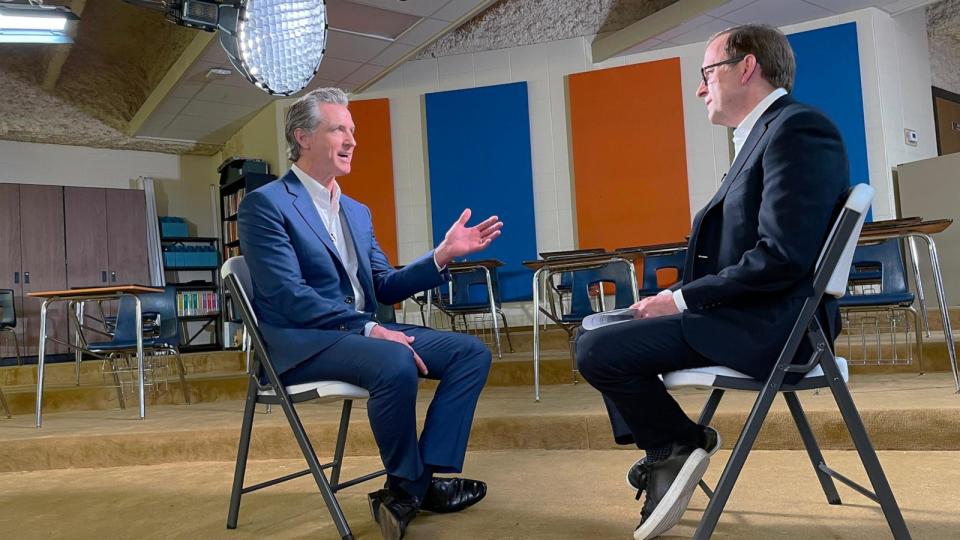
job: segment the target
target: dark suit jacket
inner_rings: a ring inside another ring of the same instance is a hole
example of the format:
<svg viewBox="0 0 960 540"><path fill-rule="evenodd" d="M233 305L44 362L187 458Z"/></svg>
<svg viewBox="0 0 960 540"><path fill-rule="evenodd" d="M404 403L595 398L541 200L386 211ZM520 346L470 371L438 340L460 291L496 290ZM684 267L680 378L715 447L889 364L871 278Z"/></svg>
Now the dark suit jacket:
<svg viewBox="0 0 960 540"><path fill-rule="evenodd" d="M759 118L714 198L694 217L681 288L688 309L682 315L683 336L693 348L711 360L763 380L769 375L800 311L804 298L812 293L813 268L833 220L840 200L849 186L848 162L841 137L835 125L818 111L787 96L777 99ZM831 296L821 304L817 314L829 338L834 338L839 326L836 302ZM806 361L810 351L804 340L796 361Z"/></svg>
<svg viewBox="0 0 960 540"><path fill-rule="evenodd" d="M374 319L378 301L388 304L396 303L415 293L438 285L449 279L449 272L438 272L431 253L397 271L390 265L374 236L370 211L366 206L345 195L340 198L340 215L343 228L350 231L358 260L358 277L365 296L364 312L356 311L353 288L334 244L307 190L293 172L289 171L285 176L247 194L239 207L238 222L241 248L250 270L255 294L254 305L260 327L275 367L280 374L288 371L301 362L321 352L350 334L362 333L365 325Z"/></svg>

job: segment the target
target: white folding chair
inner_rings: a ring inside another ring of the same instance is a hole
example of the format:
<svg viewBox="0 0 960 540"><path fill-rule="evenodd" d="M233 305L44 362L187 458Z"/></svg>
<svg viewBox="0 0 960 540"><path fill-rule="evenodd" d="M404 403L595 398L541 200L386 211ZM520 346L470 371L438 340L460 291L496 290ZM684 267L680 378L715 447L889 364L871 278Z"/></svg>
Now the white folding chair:
<svg viewBox="0 0 960 540"><path fill-rule="evenodd" d="M365 389L339 381L317 381L285 387L280 381L271 361L257 323L257 319L250 302L253 290L248 268L242 255L226 260L221 270L221 274L239 312L252 344L253 361L248 372L250 377L245 406L227 524L228 529L236 529L241 495L309 474L313 475L328 510L342 539L352 540L353 536L335 495L337 491L383 475L386 471L380 470L340 483L340 475L353 399L368 399L369 395ZM307 469L247 487L243 486L255 410L258 403L281 406L308 465ZM293 404L313 400L322 402L343 401L340 423L333 460L325 465L320 463L295 409ZM267 384L260 383L261 375L266 375ZM331 469L329 478L324 474L324 469Z"/></svg>

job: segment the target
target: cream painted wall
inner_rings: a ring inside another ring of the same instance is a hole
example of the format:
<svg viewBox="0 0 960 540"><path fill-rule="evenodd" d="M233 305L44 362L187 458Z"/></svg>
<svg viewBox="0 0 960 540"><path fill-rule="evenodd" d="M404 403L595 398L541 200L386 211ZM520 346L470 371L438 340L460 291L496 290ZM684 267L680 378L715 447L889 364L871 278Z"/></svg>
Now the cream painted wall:
<svg viewBox="0 0 960 540"><path fill-rule="evenodd" d="M214 234L209 185L218 183L216 168L219 163L216 156L182 156L152 152L113 150L72 146L0 141L0 182L114 188L137 188L136 179L140 177L154 178L158 215L172 215L184 217L193 225L192 232L205 236Z"/></svg>
<svg viewBox="0 0 960 540"><path fill-rule="evenodd" d="M271 173L279 175L289 166L282 148L283 136L283 122L278 117L281 105L279 101L274 101L262 109L246 124L227 140L220 154L223 159L234 156L263 159L269 163Z"/></svg>

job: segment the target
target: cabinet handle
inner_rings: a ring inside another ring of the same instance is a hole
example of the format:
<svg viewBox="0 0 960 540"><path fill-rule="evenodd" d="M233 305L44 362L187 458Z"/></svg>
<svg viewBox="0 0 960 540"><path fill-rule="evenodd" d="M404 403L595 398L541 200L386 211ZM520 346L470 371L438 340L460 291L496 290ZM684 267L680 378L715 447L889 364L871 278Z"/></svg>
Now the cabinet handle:
<svg viewBox="0 0 960 540"><path fill-rule="evenodd" d="M19 271L15 271L17 272L14 272L14 284L19 284L20 282Z"/></svg>
<svg viewBox="0 0 960 540"><path fill-rule="evenodd" d="M117 280L117 273L114 271L112 271L111 274L111 280L112 282L116 282Z"/></svg>
<svg viewBox="0 0 960 540"><path fill-rule="evenodd" d="M101 272L101 278L103 283L106 283L107 281L107 273L105 270Z"/></svg>
<svg viewBox="0 0 960 540"><path fill-rule="evenodd" d="M29 284L30 282L30 273L28 272L24 272L24 282L25 284Z"/></svg>

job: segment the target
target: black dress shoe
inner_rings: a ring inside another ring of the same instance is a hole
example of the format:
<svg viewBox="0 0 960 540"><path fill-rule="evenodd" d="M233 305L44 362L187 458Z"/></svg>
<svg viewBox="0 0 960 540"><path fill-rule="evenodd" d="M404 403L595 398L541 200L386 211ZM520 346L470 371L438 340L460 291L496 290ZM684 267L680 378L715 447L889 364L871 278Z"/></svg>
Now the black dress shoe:
<svg viewBox="0 0 960 540"><path fill-rule="evenodd" d="M640 488L637 493L637 499L645 491L646 497L641 510L641 521L634 533L634 540L648 540L656 537L670 529L680 521L699 482L702 478L709 464L710 457L704 449L696 446L674 443L667 458L654 462L645 462L639 465L640 472L639 479Z"/></svg>
<svg viewBox="0 0 960 540"><path fill-rule="evenodd" d="M475 504L484 498L486 494L486 484L482 481L460 478L433 478L422 503L421 509L437 513L444 513L457 512Z"/></svg>
<svg viewBox="0 0 960 540"><path fill-rule="evenodd" d="M381 489L368 495L368 502L373 518L379 525L384 540L399 540L403 538L406 528L416 515L419 507L419 501L416 497L408 496L401 496L389 489Z"/></svg>

